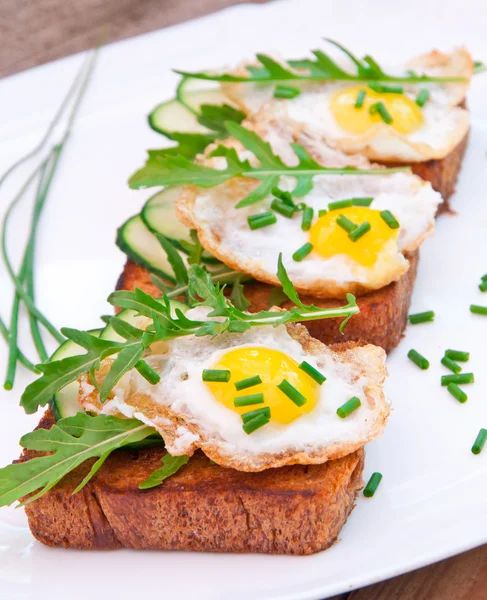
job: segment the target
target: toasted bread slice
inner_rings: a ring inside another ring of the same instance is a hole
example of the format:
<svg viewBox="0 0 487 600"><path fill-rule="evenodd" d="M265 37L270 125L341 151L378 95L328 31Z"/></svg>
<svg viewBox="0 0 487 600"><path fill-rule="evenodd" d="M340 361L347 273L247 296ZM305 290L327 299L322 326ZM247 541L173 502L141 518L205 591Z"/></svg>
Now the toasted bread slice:
<svg viewBox="0 0 487 600"><path fill-rule="evenodd" d="M251 474L213 465L201 452L194 456L189 463L158 487L142 491L137 488L153 471L161 466L160 460L164 453L159 447L141 450L120 450L113 453L95 476L78 494L71 494L91 467L92 461L88 461L64 478L57 486L25 508L32 534L45 545L84 549L114 549L118 548L286 554L309 554L326 549L334 542L353 507L358 490L362 487L364 453L361 449L342 458L319 465L282 467ZM48 410L40 425L49 429L55 421ZM31 452L23 455L22 460L27 460L35 454Z"/></svg>
<svg viewBox="0 0 487 600"><path fill-rule="evenodd" d="M399 344L407 322L407 317L419 259L419 251L406 255L411 266L401 279L379 290L360 296L357 301L361 313L352 317L341 335L339 328L342 319L324 319L304 323L312 336L327 344L349 341L364 341L382 347L388 353ZM137 287L153 295L160 295L158 288L152 283L149 272L143 267L128 259L117 284L117 289L133 290ZM269 300L274 286L259 282L245 284L245 295L251 303L249 309L254 312L265 309L269 306ZM331 307L346 303L346 300L321 299L302 295L302 299L304 303ZM281 307L288 308L293 305L286 301Z"/></svg>

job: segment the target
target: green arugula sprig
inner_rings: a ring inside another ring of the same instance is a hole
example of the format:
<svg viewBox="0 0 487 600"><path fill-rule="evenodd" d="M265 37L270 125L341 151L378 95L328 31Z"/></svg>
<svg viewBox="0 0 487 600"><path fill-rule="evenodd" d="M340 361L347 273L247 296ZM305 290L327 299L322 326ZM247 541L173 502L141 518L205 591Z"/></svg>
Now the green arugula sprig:
<svg viewBox="0 0 487 600"><path fill-rule="evenodd" d="M188 455L177 456L173 456L168 453L166 453L161 459L163 466L151 473L149 477L139 485L139 489L150 489L159 486L166 479L174 474L187 464L190 458Z"/></svg>
<svg viewBox="0 0 487 600"><path fill-rule="evenodd" d="M252 65L246 66L249 76L239 76L228 73L190 72L175 70L180 75L197 79L231 83L235 82L278 83L285 81L350 81L361 82L365 81L415 83L421 84L434 82L439 83L466 81L463 77L433 77L413 73L403 76L388 75L369 54L362 59L357 58L353 53L332 39L324 39L336 47L351 60L356 68L356 73L346 71L326 53L321 50L313 50L314 59L290 60L281 64L265 54L257 54L256 58L261 65L257 66Z"/></svg>
<svg viewBox="0 0 487 600"><path fill-rule="evenodd" d="M129 181L129 185L134 189L156 186L163 186L193 184L205 188L214 187L236 177L248 177L262 182L252 192L237 204L237 208L251 205L262 200L270 194L273 188L278 186L281 175L296 177L296 185L292 193L295 197L301 197L310 192L313 187L313 177L320 175L382 175L408 170L408 168L357 169L353 167L337 168L327 168L315 161L304 147L295 143L291 145L298 160L298 164L294 166L287 165L273 151L270 144L261 139L257 134L235 123L228 122L226 126L228 133L236 139L257 158L260 164L253 167L248 160L241 160L234 149L219 145L210 155L225 157L227 165L223 170L191 162L186 157L161 155L151 152L145 166L134 174Z"/></svg>
<svg viewBox="0 0 487 600"><path fill-rule="evenodd" d="M284 312L263 311L251 314L238 309L225 297L222 287L212 281L212 276L199 265L192 265L188 270L188 294L193 306L204 305L211 309L206 320L200 321L189 319L178 308L172 316L170 301L165 293L161 299L156 299L139 289L133 291L118 291L111 294L107 300L113 305L134 310L151 321L145 330L139 329L116 317L110 318L110 324L125 341L117 342L99 339L88 333L74 329L65 328L61 331L66 337L87 350L85 354L43 364L38 367L43 375L27 387L21 399L21 405L28 414L35 413L39 406L44 406L55 393L84 374L96 371L104 359L116 355L100 388L100 400L105 401L113 388L123 375L136 366L142 375L141 363L146 352L153 343L193 335L198 336L217 335L227 331L234 333L244 332L254 326L277 325L291 322L343 317L342 329L351 316L359 312L354 295L347 295L348 305L336 308L322 308L304 305L300 300L287 274L280 255L277 274L285 294L296 306Z"/></svg>

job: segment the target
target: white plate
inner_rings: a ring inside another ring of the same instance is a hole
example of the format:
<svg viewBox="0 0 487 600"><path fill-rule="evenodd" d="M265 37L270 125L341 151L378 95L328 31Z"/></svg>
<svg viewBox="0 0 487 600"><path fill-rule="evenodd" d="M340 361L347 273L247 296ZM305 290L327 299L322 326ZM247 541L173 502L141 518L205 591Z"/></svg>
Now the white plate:
<svg viewBox="0 0 487 600"><path fill-rule="evenodd" d="M487 304L487 295L477 291L479 277L487 271L487 175L486 168L487 134L487 75L475 77L469 99L472 115L472 134L453 205L459 215L440 217L436 236L425 244L411 310L435 309L436 322L409 328L405 339L390 358L388 392L395 408L384 436L368 447L365 477L378 469L385 477L374 499L359 498L357 506L342 532L342 541L325 552L305 558L250 555L224 555L122 551L85 553L45 548L31 538L23 511L11 509L0 510L0 598L40 599L85 598L87 593L120 598L149 597L216 599L318 599L398 574L487 542L487 452L475 457L469 450L480 427L487 427L487 375L484 352L487 333L487 318L469 314L469 303ZM258 50L277 50L285 56L297 56L323 44L321 37L333 37L357 51L394 61L436 46L446 49L466 42L476 57L487 60L484 3L464 0L459 12L457 0L410 1L406 3L303 0L233 8L206 18L109 46L102 53L96 74L52 190L40 233L38 257L38 298L40 307L60 326L96 327L109 308L104 299L113 288L125 258L114 245L115 227L137 210L151 193L129 191L125 180L143 161L146 148L160 146L163 139L148 128L145 117L153 106L172 95L176 79L170 67L191 69L236 62ZM77 55L1 81L0 172L37 141L82 60ZM36 424L38 416L26 417L18 406L19 395L31 376L21 371L14 392L0 392L0 464L5 464L18 455L18 438ZM467 369L475 372L476 383L468 387L469 401L461 406L439 384L442 352L448 347L471 350L472 357ZM28 203L21 205L10 241L12 254L19 255L24 238ZM431 359L431 369L423 373L405 357L412 346ZM0 310L7 315L11 296L5 272L0 272ZM25 171L0 192L0 211ZM0 360L2 378L7 353L1 343ZM21 329L26 334L25 317Z"/></svg>

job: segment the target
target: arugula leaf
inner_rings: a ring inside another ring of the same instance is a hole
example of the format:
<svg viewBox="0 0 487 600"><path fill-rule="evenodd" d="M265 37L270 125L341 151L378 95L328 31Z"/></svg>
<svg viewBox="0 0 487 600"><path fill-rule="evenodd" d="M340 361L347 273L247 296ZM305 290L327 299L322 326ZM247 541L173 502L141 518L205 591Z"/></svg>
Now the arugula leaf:
<svg viewBox="0 0 487 600"><path fill-rule="evenodd" d="M189 461L190 457L185 455L179 456L173 456L168 453L166 453L161 459L163 466L151 473L147 479L139 485L139 489L149 489L161 485L163 481L174 474Z"/></svg>
<svg viewBox="0 0 487 600"><path fill-rule="evenodd" d="M39 429L23 436L20 441L21 446L29 450L53 453L34 458L24 462L12 464L0 470L0 506L9 505L31 493L39 491L24 502L29 503L48 491L67 474L86 460L95 457L99 458L88 475L78 487L76 491L81 489L100 467L108 455L114 450L135 442L141 441L154 433L154 429L134 419L121 419L106 415L90 416L84 413L79 413L74 416L59 420L50 430Z"/></svg>
<svg viewBox="0 0 487 600"><path fill-rule="evenodd" d="M244 287L241 282L241 278L240 276L235 279L232 286L232 290L230 296L230 300L237 309L241 311L246 311L250 305L250 303L247 299L244 294Z"/></svg>
<svg viewBox="0 0 487 600"><path fill-rule="evenodd" d="M244 82L271 83L287 81L354 81L358 82L367 81L387 82L420 83L436 82L441 83L460 81L465 81L465 78L457 77L432 77L425 75L408 74L407 76L388 75L371 56L367 55L363 59L359 59L343 46L332 40L325 38L325 40L335 46L351 60L356 68L356 73L347 72L341 67L328 55L320 50L311 51L315 59L289 60L282 64L264 54L256 54L258 66L251 65L247 66L248 76L237 76L230 73L221 74L205 72L189 72L176 70L174 71L182 76L211 81L228 82Z"/></svg>
<svg viewBox="0 0 487 600"><path fill-rule="evenodd" d="M161 234L156 232L154 234L163 248L167 256L169 262L174 272L177 284L188 284L188 278L187 269L180 254L172 243L166 237Z"/></svg>
<svg viewBox="0 0 487 600"><path fill-rule="evenodd" d="M267 304L267 308L272 308L273 306L280 307L288 298L284 292L282 288L274 287L271 292L268 298Z"/></svg>
<svg viewBox="0 0 487 600"><path fill-rule="evenodd" d="M176 141L178 145L167 148L159 149L153 149L148 151L149 155L152 155L156 159L162 158L168 156L182 156L192 160L199 154L203 153L207 146L219 138L213 134L182 133L176 132L171 134L171 140Z"/></svg>
<svg viewBox="0 0 487 600"><path fill-rule="evenodd" d="M212 105L204 104L199 107L200 113L197 118L198 122L202 125L217 132L213 139L226 137L227 133L225 123L230 121L240 124L246 117L245 113L226 104L222 105Z"/></svg>
<svg viewBox="0 0 487 600"><path fill-rule="evenodd" d="M235 177L248 177L263 182L236 206L238 207L247 206L263 199L273 187L278 186L280 176L291 176L296 178L297 184L293 194L303 195L312 189L313 177L320 175L354 175L361 174L374 176L394 173L400 171L409 171L408 167L369 169L359 169L350 167L340 168L327 168L316 162L302 146L293 143L293 148L299 163L294 166L288 166L273 151L270 145L253 132L235 123L228 122L226 126L229 134L235 138L259 160L260 164L254 168L247 160L241 160L234 148L218 146L209 156L224 156L228 165L223 169L217 169L207 166L193 163L184 157L165 157L155 159L150 154L145 166L134 174L129 181L130 186L135 189L143 187L191 184L206 188L217 186Z"/></svg>

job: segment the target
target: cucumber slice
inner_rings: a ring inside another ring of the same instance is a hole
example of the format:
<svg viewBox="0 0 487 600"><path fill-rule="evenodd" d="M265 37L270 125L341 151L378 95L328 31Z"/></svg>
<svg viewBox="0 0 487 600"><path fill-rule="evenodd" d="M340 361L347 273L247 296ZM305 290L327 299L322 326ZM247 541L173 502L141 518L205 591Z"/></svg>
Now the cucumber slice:
<svg viewBox="0 0 487 600"><path fill-rule="evenodd" d="M127 220L118 230L116 242L119 248L135 262L145 267L150 271L157 274L164 279L175 284L175 279L174 272L169 262L166 254L156 237L146 226L140 215L137 215ZM180 251L180 254L186 264L186 255Z"/></svg>
<svg viewBox="0 0 487 600"><path fill-rule="evenodd" d="M173 133L191 133L208 134L213 132L199 123L195 114L178 100L174 99L158 105L150 114L148 118L149 124L151 128L171 139Z"/></svg>
<svg viewBox="0 0 487 600"><path fill-rule="evenodd" d="M56 420L74 415L81 410L78 401L79 384L76 382L72 382L55 394L50 401L50 407ZM49 359L51 362L78 355L85 353L85 349L75 343L71 340L67 340L55 351ZM101 329L89 330L90 334L97 337L100 336Z"/></svg>
<svg viewBox="0 0 487 600"><path fill-rule="evenodd" d="M141 215L143 221L151 232L160 233L170 240L177 248L182 249L179 239L191 243L190 230L180 222L176 215L174 204L180 193L181 187L175 186L164 189L153 196L147 201L142 210Z"/></svg>
<svg viewBox="0 0 487 600"><path fill-rule="evenodd" d="M116 315L119 318L137 327L145 320L145 318L132 309L125 309ZM113 341L122 341L125 339L116 333L110 323L108 323L105 328L101 331L100 336L101 339ZM190 308L185 304L176 300L170 300L171 308L171 312L174 317L175 313L175 309L178 308L184 313Z"/></svg>
<svg viewBox="0 0 487 600"><path fill-rule="evenodd" d="M177 99L186 107L191 111L197 115L200 111L201 104L216 105L221 105L226 104L236 108L236 105L223 93L218 83L212 86L211 82L190 78L184 78L177 88Z"/></svg>

